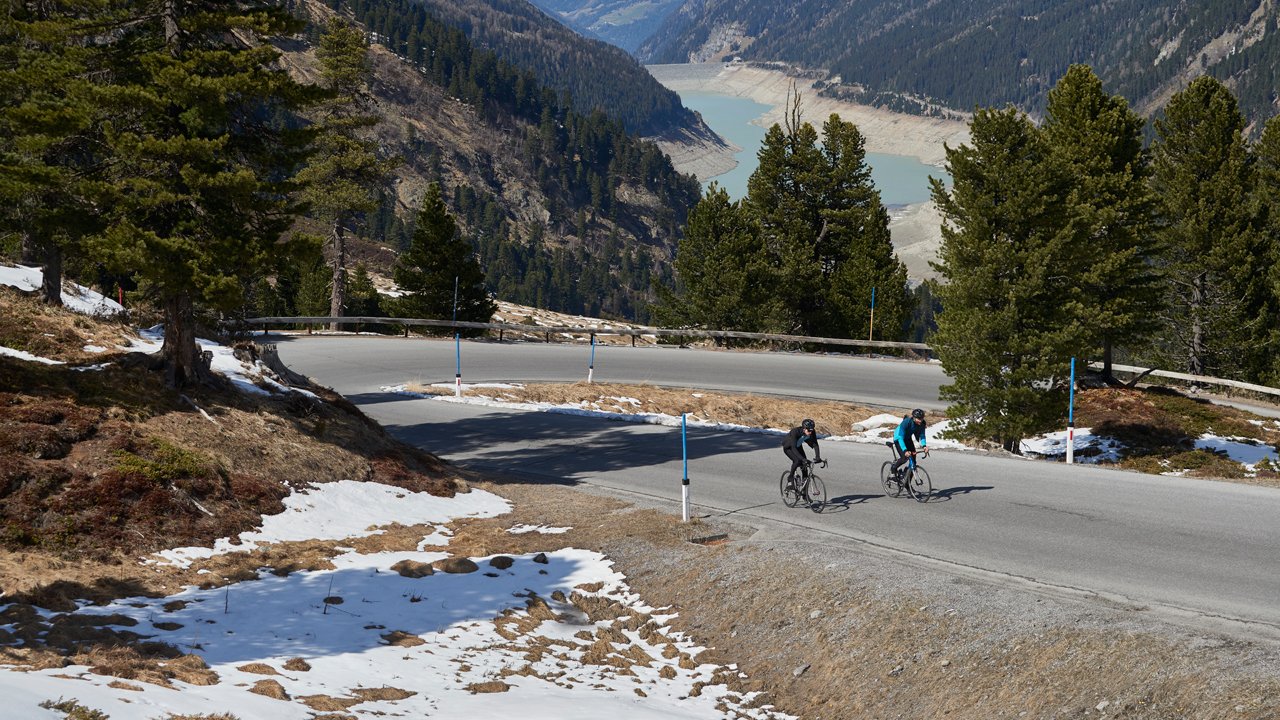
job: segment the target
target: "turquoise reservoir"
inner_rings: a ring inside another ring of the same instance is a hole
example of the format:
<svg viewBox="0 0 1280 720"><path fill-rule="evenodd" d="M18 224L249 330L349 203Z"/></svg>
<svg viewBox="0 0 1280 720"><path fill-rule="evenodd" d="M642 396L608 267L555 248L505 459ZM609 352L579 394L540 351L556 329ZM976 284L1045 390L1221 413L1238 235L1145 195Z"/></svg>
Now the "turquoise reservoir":
<svg viewBox="0 0 1280 720"><path fill-rule="evenodd" d="M733 170L711 178L702 178L704 189L712 180L724 187L732 199L740 199L746 195L748 180L758 164L757 155L767 129L752 123L771 108L746 98L705 92L687 91L680 93L683 105L701 114L705 122L719 135L743 149L735 157L739 164ZM930 200L929 175L945 179L947 174L940 168L925 164L913 157L868 152L867 160L875 184L885 205L890 207L920 203ZM806 119L819 128L824 119Z"/></svg>

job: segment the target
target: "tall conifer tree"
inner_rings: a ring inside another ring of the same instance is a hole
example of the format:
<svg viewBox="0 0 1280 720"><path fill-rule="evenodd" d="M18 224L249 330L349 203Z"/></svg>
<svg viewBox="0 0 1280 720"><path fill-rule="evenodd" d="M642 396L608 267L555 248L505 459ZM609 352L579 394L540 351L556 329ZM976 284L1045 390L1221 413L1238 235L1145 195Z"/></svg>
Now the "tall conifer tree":
<svg viewBox="0 0 1280 720"><path fill-rule="evenodd" d="M771 126L758 153L759 165L749 181L747 198L743 205L758 228L765 250L778 273L773 293L786 311L787 324L774 329L802 334L838 337L864 337L869 333L871 290L877 287L878 325L882 339L900 339L908 310L905 266L894 255L888 228L888 218L865 161L865 140L855 126L832 114L824 124L821 139L811 124L801 122L798 95L791 105L785 126Z"/></svg>
<svg viewBox="0 0 1280 720"><path fill-rule="evenodd" d="M1104 94L1101 82L1087 65L1073 65L1050 92L1043 132L1050 145L1053 161L1065 170L1072 185L1066 198L1068 222L1074 225L1080 243L1077 281L1084 292L1081 298L1086 315L1082 329L1094 336L1102 351L1103 375L1111 380L1112 347L1139 343L1155 328L1164 302L1155 263L1157 251L1153 222L1155 200L1148 183L1149 171L1142 145L1143 119L1133 112L1122 97Z"/></svg>
<svg viewBox="0 0 1280 720"><path fill-rule="evenodd" d="M1080 354L1083 334L1080 324L1083 304L1071 270L1078 260L1070 255L1076 246L1067 228L1065 199L1071 189L1066 177L1051 161L1051 150L1039 131L1020 110L979 109L970 123L971 144L947 149L947 167L954 183L950 190L933 178L933 197L944 217L943 240L936 266L946 281L937 289L943 308L932 343L952 381L941 392L952 404L948 412L965 435L992 439L1011 452L1020 452L1020 439L1050 427L1066 412L1068 359Z"/></svg>
<svg viewBox="0 0 1280 720"><path fill-rule="evenodd" d="M1266 124L1254 151L1257 172L1255 193L1260 231L1265 238L1270 238L1267 262L1269 268L1266 279L1269 291L1268 308L1263 311L1264 317L1273 318L1270 322L1264 322L1267 333L1265 338L1258 340L1263 344L1262 361L1255 370L1259 380L1273 386L1280 382L1280 322L1274 321L1280 314L1280 116L1274 116Z"/></svg>
<svg viewBox="0 0 1280 720"><path fill-rule="evenodd" d="M161 356L169 382L178 386L206 379L208 370L197 354L195 320L197 307L226 310L239 306L246 276L265 275L305 243L286 235L298 211L289 201L292 177L302 157L300 134L286 130L285 118L308 100L308 94L278 62L279 51L254 39L293 31L298 24L277 6L224 0L154 0L129 6L132 15L114 38L121 52L119 101L107 143L113 155L113 192L100 252L116 270L136 273L143 287L159 300L165 316L165 338Z"/></svg>
<svg viewBox="0 0 1280 720"><path fill-rule="evenodd" d="M56 2L12 2L0 19L0 235L11 233L21 239L23 259L43 265L42 301L60 306L63 256L77 252L82 240L100 228L98 195L106 159L103 148L104 94L100 83L110 75L106 52L99 41L90 39L112 15L101 0L60 0Z"/></svg>
<svg viewBox="0 0 1280 720"><path fill-rule="evenodd" d="M332 266L330 316L339 317L345 314L347 287L347 235L360 215L377 209L379 188L386 182L395 160L378 158L376 141L368 137L369 129L378 119L368 112L366 86L370 70L364 34L339 17L329 19L317 48L323 86L333 95L319 106L315 151L307 167L299 173L298 180L304 187L302 195L312 214L326 222L328 229L329 259Z"/></svg>
<svg viewBox="0 0 1280 720"><path fill-rule="evenodd" d="M681 240L674 264L682 285L682 296L677 297L664 287L658 287L662 301L657 311L661 323L678 326L694 326L716 330L761 331L775 325L783 309L774 292L777 275L771 267L765 249L746 212L739 203L732 202L724 189L713 183L704 197L690 213L684 236Z"/></svg>
<svg viewBox="0 0 1280 720"><path fill-rule="evenodd" d="M1153 183L1160 205L1161 234L1166 249L1162 261L1171 306L1162 324L1164 345L1159 359L1194 374L1240 375L1259 365L1258 353L1275 318L1264 317L1269 271L1266 241L1256 230L1256 213L1252 202L1253 168L1243 135L1245 121L1230 90L1212 77L1202 76L1171 98L1163 117L1155 122L1157 138L1153 145Z"/></svg>
<svg viewBox="0 0 1280 720"><path fill-rule="evenodd" d="M427 190L416 218L413 236L409 249L400 255L394 269L394 280L403 294L397 306L402 317L445 319L454 317L456 293L456 320L488 323L497 306L484 288L484 274L467 240L460 235L457 225L444 204L440 184L432 183Z"/></svg>

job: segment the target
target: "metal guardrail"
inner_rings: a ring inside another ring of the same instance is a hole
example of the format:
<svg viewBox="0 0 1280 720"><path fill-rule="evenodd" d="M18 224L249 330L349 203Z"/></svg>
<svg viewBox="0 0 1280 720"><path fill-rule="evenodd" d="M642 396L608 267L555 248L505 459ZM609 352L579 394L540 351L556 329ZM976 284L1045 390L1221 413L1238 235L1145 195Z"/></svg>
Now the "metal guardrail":
<svg viewBox="0 0 1280 720"><path fill-rule="evenodd" d="M927 352L931 349L927 344L805 336L727 331L657 328L632 328L530 325L507 323L488 323L426 319L373 317L262 317L246 319L246 323L259 325L282 324L372 324L468 328L546 334L644 336L683 338L736 339L900 349L909 349Z"/></svg>
<svg viewBox="0 0 1280 720"><path fill-rule="evenodd" d="M537 326L509 323L482 323L478 322L407 318L367 317L323 317L264 317L247 319L246 323L261 325L286 324L378 324L412 326L450 327L507 331L537 334L607 335L639 337L645 336L682 338L736 339L913 350L930 353L933 349L925 343L913 343L728 331L659 328L644 327L634 328L563 326ZM1112 364L1113 371L1154 376L1207 385L1219 385L1264 394L1280 396L1280 389L1226 379L1131 366ZM1089 367L1101 368L1103 364L1094 362Z"/></svg>
<svg viewBox="0 0 1280 720"><path fill-rule="evenodd" d="M1280 389L1233 380L1153 369L1134 366L1112 364L1112 370L1140 375L1149 375L1208 385L1219 385L1264 394L1280 396ZM1090 367L1099 369L1104 366L1101 362L1090 363Z"/></svg>

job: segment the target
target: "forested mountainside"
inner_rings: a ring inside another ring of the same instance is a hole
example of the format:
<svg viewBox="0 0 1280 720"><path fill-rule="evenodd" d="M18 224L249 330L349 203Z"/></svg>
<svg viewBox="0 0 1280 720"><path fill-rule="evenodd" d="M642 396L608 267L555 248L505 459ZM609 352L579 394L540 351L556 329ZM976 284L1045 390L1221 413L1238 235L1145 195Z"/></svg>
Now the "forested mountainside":
<svg viewBox="0 0 1280 720"><path fill-rule="evenodd" d="M585 36L598 38L629 52L635 52L641 44L656 32L668 15L680 7L684 0L646 0L639 2L632 0L530 0L531 3Z"/></svg>
<svg viewBox="0 0 1280 720"><path fill-rule="evenodd" d="M396 173L396 197L386 197L379 211L368 217L365 248L355 254L372 269L387 274L395 255L386 248L404 249L408 242L408 223L429 182L441 182L448 205L477 249L491 290L501 299L559 311L646 320L653 278L670 278L670 261L688 210L698 200L699 188L694 178L678 174L656 146L627 133L619 122L598 112L584 116L562 106L560 94L541 87L533 76L472 45L461 31L448 26L411 0L381 0L336 5L379 33L372 49L374 93L380 118L376 131L383 151L404 158ZM302 74L314 63L314 50L308 46L292 49L286 57ZM406 57L393 55L385 47L403 47Z"/></svg>
<svg viewBox="0 0 1280 720"><path fill-rule="evenodd" d="M782 61L823 70L844 81L825 90L864 102L919 112L936 102L963 111L1012 103L1036 113L1044 107L1047 91L1073 62L1091 65L1110 90L1127 98L1141 113L1150 115L1195 76L1208 73L1232 87L1255 131L1276 111L1276 80L1280 75L1280 9L1273 0L1074 0L973 0L959 4L926 0L871 0L835 3L825 0L688 0L636 53L645 62L668 63L704 60L734 53L748 60Z"/></svg>
<svg viewBox="0 0 1280 720"><path fill-rule="evenodd" d="M662 86L627 53L607 43L582 37L524 0L416 0L428 12L448 25L463 31L474 46L491 51L501 60L531 72L543 86L571 95L574 109L586 115L598 108L623 123L629 131L648 137L678 137L691 132L704 137L712 135L698 117L682 105L678 95ZM377 5L382 0L361 0L354 5L368 4ZM371 29L380 33L385 29L375 24ZM390 16L385 16L378 21L385 24Z"/></svg>

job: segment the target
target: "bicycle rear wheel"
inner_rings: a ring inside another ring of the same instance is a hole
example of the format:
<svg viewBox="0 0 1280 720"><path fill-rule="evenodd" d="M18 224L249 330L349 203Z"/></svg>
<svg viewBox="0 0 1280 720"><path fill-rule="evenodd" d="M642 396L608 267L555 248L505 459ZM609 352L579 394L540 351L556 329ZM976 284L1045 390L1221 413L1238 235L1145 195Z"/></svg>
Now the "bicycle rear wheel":
<svg viewBox="0 0 1280 720"><path fill-rule="evenodd" d="M898 497L902 494L903 488L892 476L892 461L887 461L882 464L880 475L885 494L891 497Z"/></svg>
<svg viewBox="0 0 1280 720"><path fill-rule="evenodd" d="M810 509L817 513L823 512L827 503L827 494L825 485L818 475L811 473L807 489L806 496Z"/></svg>
<svg viewBox="0 0 1280 720"><path fill-rule="evenodd" d="M779 487L781 496L784 503L787 507L796 507L800 504L801 500L794 486L790 481L790 472L783 472L780 479L780 483Z"/></svg>
<svg viewBox="0 0 1280 720"><path fill-rule="evenodd" d="M932 493L932 488L931 479L928 473L923 467L917 466L913 472L913 476L908 485L908 489L916 501L921 502L928 502Z"/></svg>

